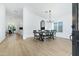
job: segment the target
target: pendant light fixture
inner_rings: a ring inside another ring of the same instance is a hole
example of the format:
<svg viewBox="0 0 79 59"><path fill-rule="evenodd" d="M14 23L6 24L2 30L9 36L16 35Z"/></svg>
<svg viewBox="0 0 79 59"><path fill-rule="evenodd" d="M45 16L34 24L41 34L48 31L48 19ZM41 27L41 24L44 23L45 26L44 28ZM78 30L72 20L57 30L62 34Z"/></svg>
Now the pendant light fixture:
<svg viewBox="0 0 79 59"><path fill-rule="evenodd" d="M49 10L48 13L48 18L47 22L49 23L53 23L52 18L52 13L51 12L53 11Z"/></svg>

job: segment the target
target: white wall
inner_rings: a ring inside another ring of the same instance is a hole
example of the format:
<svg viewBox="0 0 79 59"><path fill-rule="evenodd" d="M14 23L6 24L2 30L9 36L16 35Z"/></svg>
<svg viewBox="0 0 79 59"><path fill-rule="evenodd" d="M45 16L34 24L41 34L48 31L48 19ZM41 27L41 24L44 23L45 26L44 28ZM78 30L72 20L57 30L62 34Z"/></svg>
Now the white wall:
<svg viewBox="0 0 79 59"><path fill-rule="evenodd" d="M33 36L33 30L36 29L34 30L39 30L40 28L40 21L45 19L35 14L27 8L23 8L23 39L27 39L25 38Z"/></svg>
<svg viewBox="0 0 79 59"><path fill-rule="evenodd" d="M54 17L57 19L54 19L54 22L61 22L59 21L63 22L63 32L57 32L57 35L58 37L67 38L69 39L69 35L70 36L72 32L72 27L71 29L72 23L72 4L66 4L62 5L60 7L60 4L57 8L56 6L57 9L54 10ZM52 25L52 27L53 27L53 26Z"/></svg>
<svg viewBox="0 0 79 59"><path fill-rule="evenodd" d="M18 29L19 29L19 27L23 27L23 18L22 18L20 19L19 19ZM23 30L19 30L18 30L18 33L21 35L22 35L23 38Z"/></svg>
<svg viewBox="0 0 79 59"><path fill-rule="evenodd" d="M54 6L57 6L52 8L53 12L53 15L51 16L55 17L51 19L55 22L57 22L62 21L63 23L63 32L57 32L57 36L60 37L65 38L69 38L70 34L71 36L72 30L71 26L72 24L72 4L58 4ZM23 7L23 37L25 40L28 36L29 37L33 36L33 30L36 29L34 30L39 30L40 28L40 22L41 20L45 20L46 24L45 22L46 29L51 30L53 26L51 26L53 25L46 22L48 20L46 19L45 19L32 12L32 9L30 12L30 9L25 7L24 9Z"/></svg>
<svg viewBox="0 0 79 59"><path fill-rule="evenodd" d="M5 7L4 6L0 4L0 42L2 42L5 38Z"/></svg>

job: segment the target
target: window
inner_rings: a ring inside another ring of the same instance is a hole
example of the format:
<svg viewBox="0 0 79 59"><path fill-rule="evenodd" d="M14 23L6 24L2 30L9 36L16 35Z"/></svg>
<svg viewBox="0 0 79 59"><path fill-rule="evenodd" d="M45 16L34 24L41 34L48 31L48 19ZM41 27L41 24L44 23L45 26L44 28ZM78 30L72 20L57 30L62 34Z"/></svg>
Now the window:
<svg viewBox="0 0 79 59"><path fill-rule="evenodd" d="M58 22L58 32L63 32L63 22Z"/></svg>
<svg viewBox="0 0 79 59"><path fill-rule="evenodd" d="M55 22L54 25L54 30L56 30L58 32L63 32L63 22Z"/></svg>
<svg viewBox="0 0 79 59"><path fill-rule="evenodd" d="M57 23L55 21L54 26L54 30L58 31L57 30Z"/></svg>

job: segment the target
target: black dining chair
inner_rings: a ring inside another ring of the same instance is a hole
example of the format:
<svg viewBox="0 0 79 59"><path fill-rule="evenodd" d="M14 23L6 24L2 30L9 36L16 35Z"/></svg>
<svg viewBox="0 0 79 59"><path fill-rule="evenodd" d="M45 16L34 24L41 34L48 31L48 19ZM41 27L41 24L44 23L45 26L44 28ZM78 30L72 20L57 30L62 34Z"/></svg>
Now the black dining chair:
<svg viewBox="0 0 79 59"><path fill-rule="evenodd" d="M47 30L46 29L43 33L43 39L46 40L44 39L49 39L50 35L49 37L49 31Z"/></svg>
<svg viewBox="0 0 79 59"><path fill-rule="evenodd" d="M55 38L56 36L56 32L58 31L54 30L53 29L54 35Z"/></svg>
<svg viewBox="0 0 79 59"><path fill-rule="evenodd" d="M34 35L34 39L39 39L40 37L39 38L39 33L35 30L33 30Z"/></svg>
<svg viewBox="0 0 79 59"><path fill-rule="evenodd" d="M56 30L51 30L51 35L50 33L51 38L55 39L56 35Z"/></svg>
<svg viewBox="0 0 79 59"><path fill-rule="evenodd" d="M50 36L50 30L44 30L46 31L45 34L46 32L46 36L49 40Z"/></svg>

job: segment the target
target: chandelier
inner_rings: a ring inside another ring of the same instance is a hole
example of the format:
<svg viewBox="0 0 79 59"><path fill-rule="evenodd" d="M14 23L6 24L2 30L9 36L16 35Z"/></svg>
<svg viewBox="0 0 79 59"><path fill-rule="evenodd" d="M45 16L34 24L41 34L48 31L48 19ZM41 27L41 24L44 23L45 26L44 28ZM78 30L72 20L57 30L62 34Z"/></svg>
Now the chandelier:
<svg viewBox="0 0 79 59"><path fill-rule="evenodd" d="M49 10L48 13L48 18L47 22L49 23L53 23L52 18L52 13L51 12L53 11Z"/></svg>

